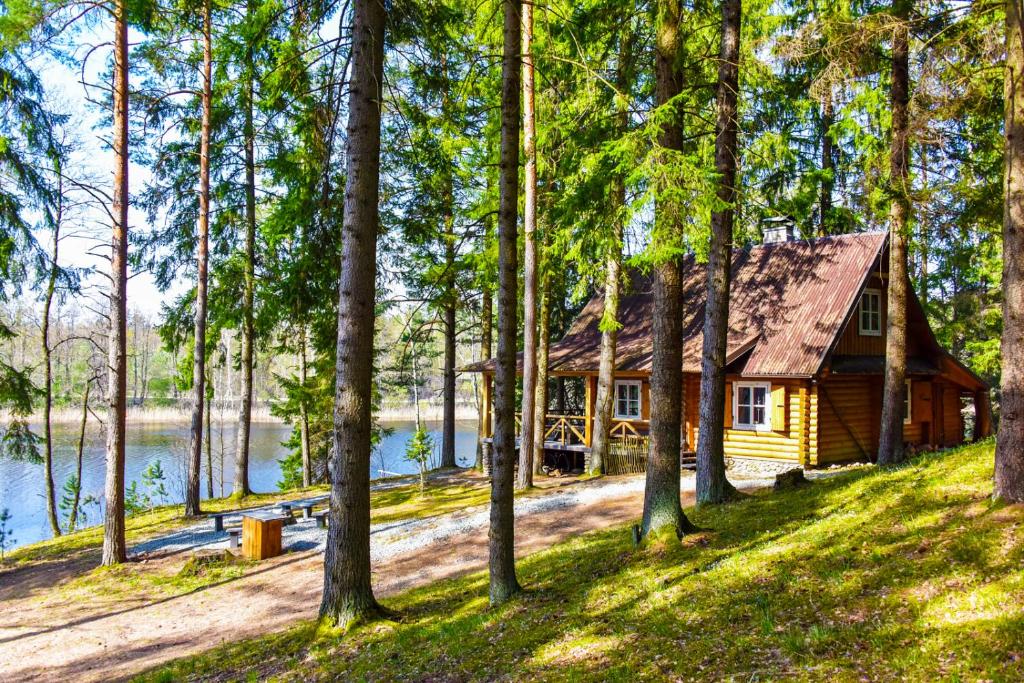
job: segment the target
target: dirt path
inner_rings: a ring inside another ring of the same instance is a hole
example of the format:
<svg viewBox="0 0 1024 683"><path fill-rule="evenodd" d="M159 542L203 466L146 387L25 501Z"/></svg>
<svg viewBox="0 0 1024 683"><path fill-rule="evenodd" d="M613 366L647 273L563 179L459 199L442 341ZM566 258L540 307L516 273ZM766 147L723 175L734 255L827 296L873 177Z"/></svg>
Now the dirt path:
<svg viewBox="0 0 1024 683"><path fill-rule="evenodd" d="M206 650L223 642L257 636L286 628L297 620L315 616L322 586L322 555L318 552L291 553L262 563L242 577L179 596L152 600L94 596L72 601L46 590L60 581L60 577L19 573L15 585L0 586L0 680L23 681L75 680L86 681L123 678L169 660ZM386 596L406 589L485 568L487 560L487 528L481 528L444 539L374 564L375 590L378 596ZM643 494L637 492L607 500L586 503L569 508L531 512L517 518L517 556L528 554L582 533L639 518ZM184 559L180 554L154 562L180 565Z"/></svg>

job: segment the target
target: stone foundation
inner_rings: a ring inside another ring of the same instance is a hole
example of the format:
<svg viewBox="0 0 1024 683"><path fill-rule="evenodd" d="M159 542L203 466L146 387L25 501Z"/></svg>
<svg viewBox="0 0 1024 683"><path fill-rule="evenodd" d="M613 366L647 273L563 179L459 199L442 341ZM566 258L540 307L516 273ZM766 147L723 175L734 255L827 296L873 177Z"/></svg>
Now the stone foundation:
<svg viewBox="0 0 1024 683"><path fill-rule="evenodd" d="M768 459L748 458L734 458L726 457L725 462L727 471L731 474L754 478L772 478L776 475L799 467L798 463L791 461L776 461Z"/></svg>

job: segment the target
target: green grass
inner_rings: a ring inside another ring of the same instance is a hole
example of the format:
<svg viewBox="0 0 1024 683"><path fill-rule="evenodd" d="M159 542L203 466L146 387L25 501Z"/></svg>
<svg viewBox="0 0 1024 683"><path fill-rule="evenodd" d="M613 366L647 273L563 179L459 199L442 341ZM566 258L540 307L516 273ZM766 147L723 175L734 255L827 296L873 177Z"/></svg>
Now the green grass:
<svg viewBox="0 0 1024 683"><path fill-rule="evenodd" d="M482 478L454 483L429 481L422 496L416 483L372 492L371 499L373 522L390 522L417 517L427 517L485 503L489 500L489 488L486 481ZM103 540L103 526L97 525L54 538L18 548L7 554L6 561L15 566L53 560L66 561L101 548ZM183 504L159 507L126 519L126 539L129 546L144 540L167 533L196 522L195 518L185 517ZM289 499L305 497L327 493L329 489L326 484L305 489L252 495L244 498L228 497L203 501L203 513L237 510Z"/></svg>
<svg viewBox="0 0 1024 683"><path fill-rule="evenodd" d="M861 469L780 494L761 493L734 504L688 512L707 532L687 537L682 544L658 551L632 548L626 526L585 535L519 561L519 576L527 591L499 609L487 607L487 574L481 573L412 590L385 602L402 616L399 622L373 622L342 636L319 634L311 621L266 637L227 645L145 674L139 680L207 679L228 680L667 680L1024 680L1024 511L1020 507L1000 508L990 504L993 446L990 442L940 454L928 454L897 470Z"/></svg>

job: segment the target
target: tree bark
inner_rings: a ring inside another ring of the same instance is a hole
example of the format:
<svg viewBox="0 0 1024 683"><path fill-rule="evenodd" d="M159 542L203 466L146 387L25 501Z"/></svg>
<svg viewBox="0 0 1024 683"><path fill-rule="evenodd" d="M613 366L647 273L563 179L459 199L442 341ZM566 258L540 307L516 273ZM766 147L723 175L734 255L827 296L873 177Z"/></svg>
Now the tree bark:
<svg viewBox="0 0 1024 683"><path fill-rule="evenodd" d="M682 510L680 499L680 412L678 408L682 399L682 321L683 313L681 265L677 254L683 243L683 210L672 201L658 197L655 208L655 236L657 251L668 251L670 255L661 259L654 269L653 302L654 309L651 390L650 452L647 464L642 529L644 537L653 532L658 536L667 530L679 537L692 528ZM665 106L683 89L683 78L676 61L682 38L679 34L681 24L680 7L676 0L659 0L656 6L656 30L655 75L656 101L659 107ZM675 107L673 120L662 124L658 145L668 150L682 150L684 145L681 112Z"/></svg>
<svg viewBox="0 0 1024 683"><path fill-rule="evenodd" d="M819 235L824 236L831 234L832 230L829 220L832 209L832 201L835 179L835 166L833 148L833 141L830 132L834 122L834 108L831 89L830 87L822 104L821 157L821 166L823 173L821 185L819 228Z"/></svg>
<svg viewBox="0 0 1024 683"><path fill-rule="evenodd" d="M245 222L243 312L240 357L242 384L238 422L233 489L233 497L251 495L249 480L249 449L253 390L254 342L254 310L256 217L255 168L254 89L255 70L253 51L251 45L246 52L244 96L244 118L243 131L245 151ZM251 16L255 11L252 0L250 0L246 12Z"/></svg>
<svg viewBox="0 0 1024 683"><path fill-rule="evenodd" d="M492 349L492 293L490 287L485 285L482 290L481 317L481 330L480 353L481 360L491 359ZM485 419L484 411L488 410L489 406L484 403L480 408L478 419L478 434L476 458L474 468L483 471L483 445L481 439L485 437L484 431Z"/></svg>
<svg viewBox="0 0 1024 683"><path fill-rule="evenodd" d="M211 500L214 496L214 486L212 452L212 400L213 394L211 385L213 380L209 376L209 369L208 367L207 388L205 395L205 402L206 402L204 414L205 420L204 440L206 455L206 469L207 479L206 483L207 493L207 498Z"/></svg>
<svg viewBox="0 0 1024 683"><path fill-rule="evenodd" d="M55 537L61 535L61 529L57 512L53 467L52 426L51 421L53 399L52 348L50 344L50 318L59 270L58 261L61 223L63 219L63 174L58 172L55 214L53 221L52 252L41 323L41 347L44 362L43 413L44 445L44 473L47 514L52 533Z"/></svg>
<svg viewBox="0 0 1024 683"><path fill-rule="evenodd" d="M127 558L125 538L124 499L126 412L126 344L129 175L128 170L128 44L125 0L114 0L113 136L112 145L115 157L113 194L112 199L111 280L108 349L108 406L106 454L104 536L101 564L108 566L124 562Z"/></svg>
<svg viewBox="0 0 1024 683"><path fill-rule="evenodd" d="M724 502L735 494L735 490L726 477L724 457L724 424L726 371L725 366L727 346L732 245L738 157L737 136L737 114L741 12L741 0L725 0L722 5L723 22L718 75L715 166L719 179L717 198L722 207L711 214L711 240L707 270L707 295L703 335L699 427L696 463L696 499L699 504Z"/></svg>
<svg viewBox="0 0 1024 683"><path fill-rule="evenodd" d="M928 221L922 216L919 221L919 232L920 266L918 276L918 297L922 308L927 314L929 299L929 273L928 269L929 249L929 242L930 238ZM923 191L927 194L928 188L928 152L927 145L920 143L921 165L921 183Z"/></svg>
<svg viewBox="0 0 1024 683"><path fill-rule="evenodd" d="M200 515L200 494L206 379L206 334L207 330L210 188L209 150L210 146L212 95L212 63L211 8L208 0L202 6L203 25L202 110L200 138L199 203L197 246L197 282L194 331L193 405L192 410L190 452L188 467L185 506L185 514L191 516Z"/></svg>
<svg viewBox="0 0 1024 683"><path fill-rule="evenodd" d="M611 180L609 209L612 215L612 229L605 248L605 271L603 295L602 329L592 443L589 475L603 474L610 447L609 432L612 420L614 395L614 375L616 360L622 250L624 227L619 213L625 203L625 182L618 173ZM631 32L622 39L616 73L616 88L621 92L627 91L631 84L632 51L634 36ZM625 107L617 106L616 119L616 130L619 135L625 134L628 123L628 112Z"/></svg>
<svg viewBox="0 0 1024 683"><path fill-rule="evenodd" d="M895 0L892 10L899 23L894 31L891 95L892 122L890 164L892 202L890 209L888 292L885 371L879 444L877 462L882 465L897 464L905 459L903 437L903 413L906 371L906 315L908 279L907 274L907 233L910 204L908 163L909 141L908 121L909 81L908 29L909 5L908 0Z"/></svg>
<svg viewBox="0 0 1024 683"><path fill-rule="evenodd" d="M1007 56L1004 85L1005 129L1005 194L1003 240L1003 329L1001 342L1002 364L1001 389L1001 412L995 457L994 496L1012 503L1024 503L1024 176L1021 165L1024 161L1024 41L1021 28L1022 6L1020 0L1008 0L1006 7L1006 28Z"/></svg>
<svg viewBox="0 0 1024 683"><path fill-rule="evenodd" d="M520 590L515 571L513 485L516 454L515 433L516 348L517 332L517 233L520 99L521 0L504 0L501 126L499 160L499 214L498 237L499 261L498 322L494 444L489 535L489 595L492 606L502 603Z"/></svg>
<svg viewBox="0 0 1024 683"><path fill-rule="evenodd" d="M339 289L333 460L331 471L330 518L324 565L324 587L319 616L329 623L344 627L381 612L372 591L370 564L370 501L369 480L372 428L371 409L376 280L376 244L379 227L379 196L381 111L386 5L378 0L355 2L353 12L351 75L346 149L347 167L342 230L342 253Z"/></svg>
<svg viewBox="0 0 1024 683"><path fill-rule="evenodd" d="M456 468L455 448L456 351L457 331L457 293L455 285L456 253L454 227L454 218L451 211L451 184L446 188L448 211L445 218L444 237L445 269L445 291L443 308L444 348L442 441L439 467L446 468Z"/></svg>
<svg viewBox="0 0 1024 683"><path fill-rule="evenodd" d="M73 532L77 528L78 511L81 499L83 458L88 419L89 401L92 380L87 378L82 400L82 410L76 454L76 471L75 478L77 485L74 492L72 504L67 527L69 532Z"/></svg>
<svg viewBox="0 0 1024 683"><path fill-rule="evenodd" d="M300 335L299 363L301 395L299 410L300 414L300 445L302 461L303 488L311 486L313 481L310 445L308 409L306 403L307 363L306 334L306 328L304 323Z"/></svg>
<svg viewBox="0 0 1024 683"><path fill-rule="evenodd" d="M524 179L524 205L523 226L524 230L523 299L523 366L521 422L521 431L517 488L522 489L532 487L533 464L532 460L534 451L537 372L537 253L535 237L537 206L537 174L534 87L534 65L532 55L533 21L533 2L521 3L522 22L523 143L525 160Z"/></svg>
<svg viewBox="0 0 1024 683"><path fill-rule="evenodd" d="M542 275L540 280L539 297L539 324L537 346L537 366L533 433L535 437L533 441L533 452L530 458L531 472L527 487L533 485L533 477L540 474L544 461L544 451L546 412L548 401L547 383L548 377L547 367L548 362L551 305L550 278Z"/></svg>

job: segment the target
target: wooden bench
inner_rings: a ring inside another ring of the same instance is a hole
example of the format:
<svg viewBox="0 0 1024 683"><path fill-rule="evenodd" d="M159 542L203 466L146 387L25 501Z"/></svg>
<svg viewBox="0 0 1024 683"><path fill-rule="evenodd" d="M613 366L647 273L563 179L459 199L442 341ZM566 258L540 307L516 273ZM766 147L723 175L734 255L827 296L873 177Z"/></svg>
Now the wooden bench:
<svg viewBox="0 0 1024 683"><path fill-rule="evenodd" d="M241 541L242 530L241 526L236 528L232 528L227 530L229 537L229 549L236 549L240 547Z"/></svg>
<svg viewBox="0 0 1024 683"><path fill-rule="evenodd" d="M224 518L233 513L225 512L219 513L212 513L207 516L212 518L214 523L214 532L220 532L224 531Z"/></svg>
<svg viewBox="0 0 1024 683"><path fill-rule="evenodd" d="M326 528L327 524L327 520L329 513L329 509L325 509L313 513L313 517L316 521L317 527L322 528Z"/></svg>
<svg viewBox="0 0 1024 683"><path fill-rule="evenodd" d="M313 514L314 502L304 501L296 505L302 510L304 520L312 518Z"/></svg>

